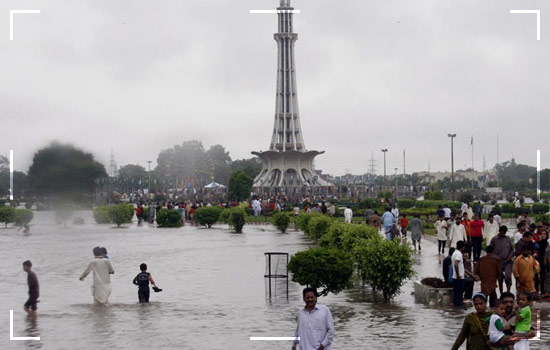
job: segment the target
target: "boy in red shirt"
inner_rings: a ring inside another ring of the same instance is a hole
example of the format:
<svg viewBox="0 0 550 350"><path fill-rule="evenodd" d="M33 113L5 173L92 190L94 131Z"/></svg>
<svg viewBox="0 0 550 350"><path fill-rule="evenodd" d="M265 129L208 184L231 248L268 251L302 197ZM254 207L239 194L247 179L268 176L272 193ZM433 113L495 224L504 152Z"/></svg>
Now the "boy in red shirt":
<svg viewBox="0 0 550 350"><path fill-rule="evenodd" d="M406 214L403 214L403 216L400 222L401 231L402 235L402 239L405 240L406 240L406 236L408 224L408 219L406 218Z"/></svg>
<svg viewBox="0 0 550 350"><path fill-rule="evenodd" d="M483 238L483 234L484 222L480 218L479 214L474 214L474 220L470 222L470 233L473 249L473 258L474 262L478 262L480 258Z"/></svg>

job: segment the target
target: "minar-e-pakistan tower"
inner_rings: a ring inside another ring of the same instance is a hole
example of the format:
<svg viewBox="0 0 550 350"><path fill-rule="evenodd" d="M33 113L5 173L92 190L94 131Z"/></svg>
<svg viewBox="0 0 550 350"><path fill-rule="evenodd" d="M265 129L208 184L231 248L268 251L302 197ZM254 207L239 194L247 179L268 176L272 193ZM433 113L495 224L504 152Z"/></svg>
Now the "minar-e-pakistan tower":
<svg viewBox="0 0 550 350"><path fill-rule="evenodd" d="M327 187L332 185L318 176L313 167L313 159L325 151L306 150L300 124L296 78L296 69L294 53L294 45L297 39L297 34L293 32L293 15L290 0L280 0L280 5L278 9L278 33L274 33L274 38L277 43L278 51L277 83L275 117L273 131L269 151L251 153L260 157L263 162L263 166L259 175L255 178L253 187L259 192L283 192L288 195L297 194L303 192L309 192L308 187Z"/></svg>

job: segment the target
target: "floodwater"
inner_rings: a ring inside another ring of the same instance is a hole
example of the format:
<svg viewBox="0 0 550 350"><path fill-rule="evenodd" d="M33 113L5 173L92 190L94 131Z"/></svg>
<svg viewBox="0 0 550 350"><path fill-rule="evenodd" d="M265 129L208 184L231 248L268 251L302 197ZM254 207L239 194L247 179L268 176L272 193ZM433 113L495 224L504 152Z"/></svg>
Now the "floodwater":
<svg viewBox="0 0 550 350"><path fill-rule="evenodd" d="M286 284L277 282L277 296L270 302L266 300L265 265L264 252L275 251L293 253L307 248L311 243L302 233L294 230L282 235L269 225L246 225L242 234L232 234L225 225L207 229L191 226L175 229L159 229L145 225L130 224L123 228L94 224L90 211L74 213L85 218L86 225L61 227L55 224L52 212L36 212L29 237L13 228L0 229L0 253L4 258L0 287L0 349L171 349L290 349L291 341L250 341L250 337L290 337L294 335L296 310L303 306L300 286L290 281L288 301L285 296ZM383 303L381 296L373 294L370 288L360 288L318 299L332 310L336 331L333 349L450 349L466 314L474 309L435 308L414 302L412 282L408 282L399 296L390 304ZM115 273L112 277L111 307L93 306L90 290L91 274L83 283L77 279L92 258L92 248L99 245L107 247ZM37 321L32 323L26 316L22 307L27 297L26 274L22 271L21 262L31 259L40 282L41 292ZM151 304L143 305L137 304L137 291L131 282L142 262L147 263L156 283L165 291L151 294ZM440 276L436 244L424 241L422 255L416 255L416 268L419 277ZM534 308L541 309L542 340L531 342L531 349L548 349L550 345L550 303L535 303ZM40 337L41 340L9 341L9 310L14 310L13 336L18 337Z"/></svg>

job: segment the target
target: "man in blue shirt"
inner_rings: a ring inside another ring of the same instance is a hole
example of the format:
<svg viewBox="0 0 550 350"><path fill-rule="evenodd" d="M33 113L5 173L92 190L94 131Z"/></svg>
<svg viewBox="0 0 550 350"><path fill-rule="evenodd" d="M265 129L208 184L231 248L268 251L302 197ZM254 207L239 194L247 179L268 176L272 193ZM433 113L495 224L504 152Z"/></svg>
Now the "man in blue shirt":
<svg viewBox="0 0 550 350"><path fill-rule="evenodd" d="M295 334L296 339L291 350L296 350L298 344L300 344L300 350L331 350L334 333L334 328L333 319L330 311L326 306L317 304L317 294L316 289L308 287L303 290L303 299L305 303L305 307L300 310L297 319L297 326Z"/></svg>
<svg viewBox="0 0 550 350"><path fill-rule="evenodd" d="M382 215L381 220L384 226L384 232L385 234L387 239L391 239L390 231L395 219L394 215L391 212L391 208L387 207L385 213Z"/></svg>

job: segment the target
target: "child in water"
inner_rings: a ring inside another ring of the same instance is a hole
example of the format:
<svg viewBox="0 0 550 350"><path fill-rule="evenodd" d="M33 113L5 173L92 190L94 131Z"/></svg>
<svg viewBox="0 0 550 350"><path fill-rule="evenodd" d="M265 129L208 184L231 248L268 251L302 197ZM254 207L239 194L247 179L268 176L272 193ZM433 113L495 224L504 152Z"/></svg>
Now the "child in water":
<svg viewBox="0 0 550 350"><path fill-rule="evenodd" d="M25 223L24 225L23 223L23 225L19 227L18 232L23 228L25 228L24 230L24 234L26 235L30 235L30 227L29 225Z"/></svg>
<svg viewBox="0 0 550 350"><path fill-rule="evenodd" d="M144 262L140 266L141 272L133 279L133 283L139 287L138 292L138 298L140 303L148 303L150 294L149 281L156 289L157 287L150 273L147 272L147 266Z"/></svg>

